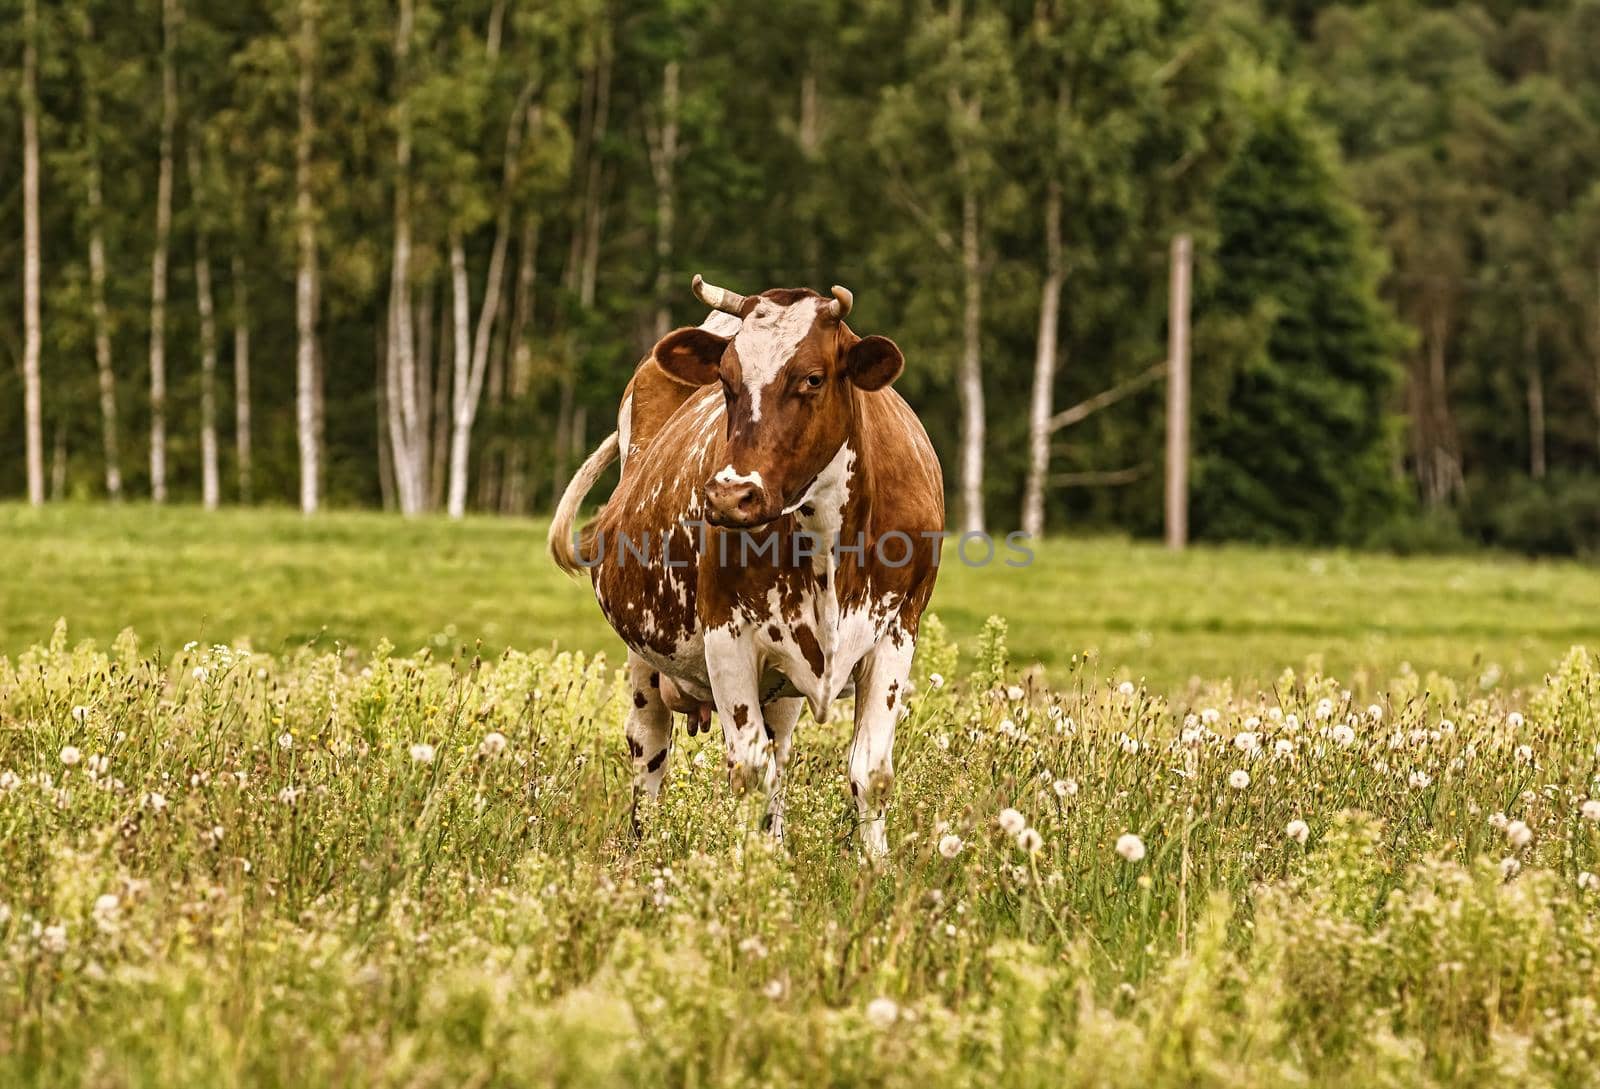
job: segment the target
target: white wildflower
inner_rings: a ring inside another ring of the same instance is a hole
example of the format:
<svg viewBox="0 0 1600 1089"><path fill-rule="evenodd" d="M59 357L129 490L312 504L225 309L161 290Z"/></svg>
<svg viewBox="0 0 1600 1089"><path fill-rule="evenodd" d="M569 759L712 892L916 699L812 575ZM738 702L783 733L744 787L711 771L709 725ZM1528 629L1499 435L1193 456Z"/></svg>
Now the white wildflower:
<svg viewBox="0 0 1600 1089"><path fill-rule="evenodd" d="M1533 833L1530 827L1522 820L1512 820L1506 825L1505 832L1507 840L1514 848L1520 849L1527 846L1533 840Z"/></svg>
<svg viewBox="0 0 1600 1089"><path fill-rule="evenodd" d="M70 767L79 763L82 757L81 751L77 747L70 745L66 745L60 750L59 757L63 765Z"/></svg>
<svg viewBox="0 0 1600 1089"><path fill-rule="evenodd" d="M1600 799L1591 798L1582 803L1580 810L1581 816L1586 820L1593 822L1600 822Z"/></svg>
<svg viewBox="0 0 1600 1089"><path fill-rule="evenodd" d="M1506 720L1507 725L1513 729L1520 729L1524 724L1524 717L1521 712L1513 711L1507 715Z"/></svg>
<svg viewBox="0 0 1600 1089"><path fill-rule="evenodd" d="M1373 704L1368 706L1367 713L1368 717L1375 721L1381 721L1384 713L1382 707L1376 704Z"/></svg>
<svg viewBox="0 0 1600 1089"><path fill-rule="evenodd" d="M1303 819L1293 819L1286 824L1285 832L1286 836L1298 844L1304 845L1309 838L1309 825Z"/></svg>
<svg viewBox="0 0 1600 1089"><path fill-rule="evenodd" d="M410 746L409 753L411 759L415 762L423 764L430 764L434 761L436 753L434 746L425 742L419 742Z"/></svg>
<svg viewBox="0 0 1600 1089"><path fill-rule="evenodd" d="M1291 755L1293 752L1294 746L1292 741L1286 738L1280 738L1274 744L1274 751L1277 756L1284 757Z"/></svg>
<svg viewBox="0 0 1600 1089"><path fill-rule="evenodd" d="M1132 833L1125 833L1117 839L1115 847L1116 853L1126 861L1132 863L1140 862L1146 856L1146 847L1141 837Z"/></svg>
<svg viewBox="0 0 1600 1089"><path fill-rule="evenodd" d="M140 805L157 813L163 812L167 805L167 800L162 793L153 791L143 794Z"/></svg>
<svg viewBox="0 0 1600 1089"><path fill-rule="evenodd" d="M57 923L47 926L39 933L39 944L46 952L59 955L66 951L68 943L66 925Z"/></svg>
<svg viewBox="0 0 1600 1089"><path fill-rule="evenodd" d="M1348 724L1340 724L1332 729L1331 734L1332 740L1337 744L1343 747L1349 747L1355 741L1355 732Z"/></svg>
<svg viewBox="0 0 1600 1089"><path fill-rule="evenodd" d="M1327 698L1322 698L1317 704L1314 710L1314 715L1318 720L1325 721L1331 718L1333 713L1334 707L1332 700Z"/></svg>
<svg viewBox="0 0 1600 1089"><path fill-rule="evenodd" d="M22 782L19 776L14 772L8 769L0 773L0 791L10 792L19 788Z"/></svg>
<svg viewBox="0 0 1600 1089"><path fill-rule="evenodd" d="M1487 819L1490 826L1498 831L1505 831L1509 822L1505 814L1497 811L1491 814Z"/></svg>
<svg viewBox="0 0 1600 1089"><path fill-rule="evenodd" d="M89 718L90 710L87 706L78 705L71 708L71 716L74 721L80 725L85 724Z"/></svg>
<svg viewBox="0 0 1600 1089"><path fill-rule="evenodd" d="M1026 819L1017 809L1008 807L1002 810L998 816L998 823L1000 827L1006 834L1014 836L1020 833L1026 826Z"/></svg>
<svg viewBox="0 0 1600 1089"><path fill-rule="evenodd" d="M293 750L295 740L291 732L285 731L278 736L277 743L280 748L285 751Z"/></svg>
<svg viewBox="0 0 1600 1089"><path fill-rule="evenodd" d="M1580 890L1592 890L1600 887L1600 878L1595 873L1588 871L1582 871L1577 876L1577 885Z"/></svg>
<svg viewBox="0 0 1600 1089"><path fill-rule="evenodd" d="M1250 784L1251 780L1248 772L1243 769L1236 769L1228 776L1228 783L1230 787L1236 790L1245 790Z"/></svg>
<svg viewBox="0 0 1600 1089"><path fill-rule="evenodd" d="M786 987L782 980L775 978L767 983L763 989L764 995L769 999L775 1001L781 1000L784 996L786 991Z"/></svg>
<svg viewBox="0 0 1600 1089"><path fill-rule="evenodd" d="M1410 773L1409 780L1409 785L1414 789L1423 789L1430 785L1432 781L1432 777L1422 770L1416 770Z"/></svg>
<svg viewBox="0 0 1600 1089"><path fill-rule="evenodd" d="M869 1002L865 1010L865 1015L869 1024L880 1030L885 1030L889 1028L899 1019L900 1009L898 1005L893 999L886 997L878 997Z"/></svg>
<svg viewBox="0 0 1600 1089"><path fill-rule="evenodd" d="M1009 701L1016 702L1022 700L1026 694L1023 688L1013 685L1006 688L1006 697Z"/></svg>
<svg viewBox="0 0 1600 1089"><path fill-rule="evenodd" d="M1507 856L1501 860L1499 867L1503 878L1508 880L1514 877L1520 872L1521 864L1515 857Z"/></svg>
<svg viewBox="0 0 1600 1089"><path fill-rule="evenodd" d="M1118 687L1118 694L1125 698L1132 697L1136 690L1134 685L1129 681L1122 681Z"/></svg>
<svg viewBox="0 0 1600 1089"><path fill-rule="evenodd" d="M507 746L507 740L504 734L496 730L487 734L480 744L480 753L485 756L494 757L504 752Z"/></svg>
<svg viewBox="0 0 1600 1089"><path fill-rule="evenodd" d="M964 848L964 841L956 834L945 834L938 842L938 851L941 856L948 860L956 858Z"/></svg>
<svg viewBox="0 0 1600 1089"><path fill-rule="evenodd" d="M1201 722L1208 726L1214 725L1220 721L1221 715L1216 709L1208 707L1202 710L1200 714Z"/></svg>
<svg viewBox="0 0 1600 1089"><path fill-rule="evenodd" d="M1017 846L1029 854L1036 853L1042 849L1043 843L1042 837L1036 829L1029 827L1022 830L1017 837Z"/></svg>
<svg viewBox="0 0 1600 1089"><path fill-rule="evenodd" d="M1233 744L1238 751L1248 754L1253 754L1260 749L1260 739L1257 733L1246 731L1238 734L1234 737Z"/></svg>
<svg viewBox="0 0 1600 1089"><path fill-rule="evenodd" d="M1517 763L1522 764L1532 764L1534 757L1534 752L1531 746L1524 744L1516 747L1514 751L1514 757Z"/></svg>
<svg viewBox="0 0 1600 1089"><path fill-rule="evenodd" d="M1064 800L1077 794L1079 788L1077 782L1072 779L1057 779L1053 785L1053 790L1058 798Z"/></svg>
<svg viewBox="0 0 1600 1089"><path fill-rule="evenodd" d="M944 685L945 679L942 674L935 672L930 674L928 679L930 687L935 690L941 689Z"/></svg>
<svg viewBox="0 0 1600 1089"><path fill-rule="evenodd" d="M1140 742L1136 739L1128 735L1124 734L1121 740L1121 748L1124 754L1130 755L1134 755L1138 753L1140 749Z"/></svg>

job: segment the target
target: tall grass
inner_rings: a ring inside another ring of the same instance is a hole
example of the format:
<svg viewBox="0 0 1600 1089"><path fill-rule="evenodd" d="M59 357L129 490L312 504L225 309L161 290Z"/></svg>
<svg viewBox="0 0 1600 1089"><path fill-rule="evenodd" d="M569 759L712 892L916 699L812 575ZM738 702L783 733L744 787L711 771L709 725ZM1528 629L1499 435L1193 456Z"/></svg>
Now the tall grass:
<svg viewBox="0 0 1600 1089"><path fill-rule="evenodd" d="M0 1084L25 1086L806 1084L1013 1085L1594 1084L1599 1068L1600 668L1579 648L1513 708L1501 693L1402 671L1368 705L1317 672L1285 673L1267 695L1208 685L1181 707L1128 684L1102 684L1080 661L1053 692L1025 685L1007 662L1004 626L992 621L959 678L954 647L930 621L899 742L889 861L875 869L859 860L843 762L849 727L802 724L787 792L788 838L778 845L758 831L758 803L729 794L717 739L677 737L666 794L632 836L621 688L605 660L552 651L477 659L304 653L280 659L226 646L193 646L160 660L126 634L105 650L56 639L0 664Z"/></svg>

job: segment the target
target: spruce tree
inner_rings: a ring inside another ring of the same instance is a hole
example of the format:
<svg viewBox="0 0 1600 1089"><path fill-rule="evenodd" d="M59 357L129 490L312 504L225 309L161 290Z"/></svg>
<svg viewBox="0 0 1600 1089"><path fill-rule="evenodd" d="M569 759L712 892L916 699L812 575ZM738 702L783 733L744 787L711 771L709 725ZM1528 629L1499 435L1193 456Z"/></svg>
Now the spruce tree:
<svg viewBox="0 0 1600 1089"><path fill-rule="evenodd" d="M1294 104L1279 103L1264 108L1220 183L1217 199L1218 248L1211 282L1198 311L1214 324L1233 322L1253 329L1252 343L1201 409L1196 431L1195 527L1205 537L1275 541L1358 543L1384 527L1403 506L1404 494L1397 473L1395 393L1400 378L1398 325L1377 294L1378 254L1365 234L1357 208L1341 189L1334 157L1307 116Z"/></svg>

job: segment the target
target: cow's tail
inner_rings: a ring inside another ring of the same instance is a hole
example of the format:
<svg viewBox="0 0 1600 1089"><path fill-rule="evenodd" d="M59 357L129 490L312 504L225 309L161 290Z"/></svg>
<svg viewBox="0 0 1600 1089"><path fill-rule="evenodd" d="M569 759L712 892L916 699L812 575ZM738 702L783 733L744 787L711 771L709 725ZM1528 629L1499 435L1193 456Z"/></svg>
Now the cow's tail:
<svg viewBox="0 0 1600 1089"><path fill-rule="evenodd" d="M619 435L614 430L587 458L567 486L561 498L549 530L547 541L550 554L557 566L569 574L579 575L584 569L579 562L572 531L574 522L582 502L599 477L617 457L619 452Z"/></svg>

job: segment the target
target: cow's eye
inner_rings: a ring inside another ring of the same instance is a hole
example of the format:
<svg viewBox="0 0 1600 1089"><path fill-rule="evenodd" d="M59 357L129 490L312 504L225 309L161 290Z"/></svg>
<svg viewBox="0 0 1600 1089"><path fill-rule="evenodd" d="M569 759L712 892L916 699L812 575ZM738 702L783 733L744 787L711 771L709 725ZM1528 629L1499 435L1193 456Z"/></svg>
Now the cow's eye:
<svg viewBox="0 0 1600 1089"><path fill-rule="evenodd" d="M804 384L808 389L817 389L822 386L824 380L821 374L814 373L805 377Z"/></svg>

